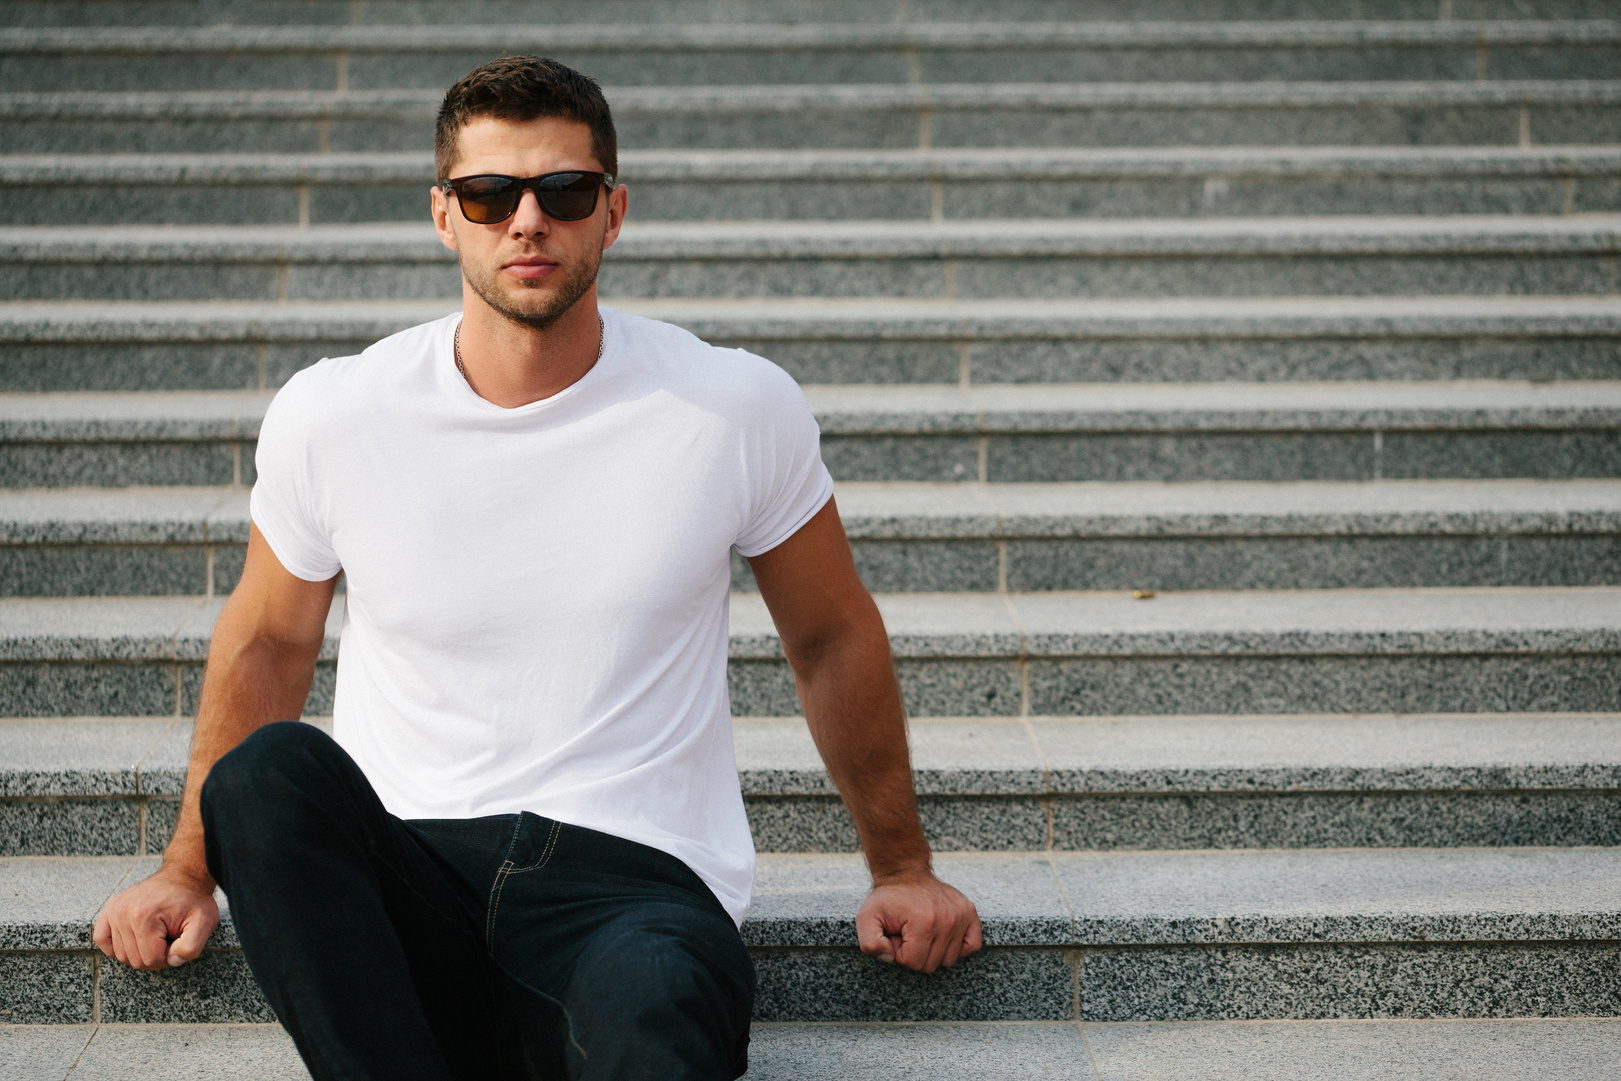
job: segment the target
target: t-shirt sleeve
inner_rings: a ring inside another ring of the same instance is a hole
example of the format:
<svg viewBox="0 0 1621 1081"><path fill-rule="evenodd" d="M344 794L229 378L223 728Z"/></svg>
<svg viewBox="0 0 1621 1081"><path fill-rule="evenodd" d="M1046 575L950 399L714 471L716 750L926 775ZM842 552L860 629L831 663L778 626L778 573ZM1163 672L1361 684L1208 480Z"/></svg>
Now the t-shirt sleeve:
<svg viewBox="0 0 1621 1081"><path fill-rule="evenodd" d="M250 497L250 516L282 565L293 575L309 581L326 581L342 569L318 505L318 480L314 468L317 463L312 434L319 420L310 407L314 404L298 375L274 398L261 425L255 458L256 478Z"/></svg>
<svg viewBox="0 0 1621 1081"><path fill-rule="evenodd" d="M745 428L744 454L749 485L749 512L734 544L739 553L747 558L771 550L793 535L828 502L833 493L833 481L820 456L819 428L806 398L791 376L771 364Z"/></svg>

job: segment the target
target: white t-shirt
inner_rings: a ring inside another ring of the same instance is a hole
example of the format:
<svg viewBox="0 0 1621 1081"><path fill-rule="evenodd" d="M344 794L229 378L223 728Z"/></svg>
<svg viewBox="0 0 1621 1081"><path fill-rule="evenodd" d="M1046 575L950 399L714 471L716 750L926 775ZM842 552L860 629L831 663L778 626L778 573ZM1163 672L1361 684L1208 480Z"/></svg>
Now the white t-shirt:
<svg viewBox="0 0 1621 1081"><path fill-rule="evenodd" d="M334 736L361 767L389 811L403 818L451 818L530 811L647 844L684 860L740 923L753 885L754 851L736 774L726 678L730 549L753 556L784 542L824 506L833 491L808 403L790 375L746 351L713 347L677 327L604 309L604 355L580 381L551 398L507 410L476 396L455 367L451 344L459 313L397 334L352 357L326 359L294 376L275 398L261 427L251 517L287 571L311 581L345 572L347 594L334 706Z"/></svg>

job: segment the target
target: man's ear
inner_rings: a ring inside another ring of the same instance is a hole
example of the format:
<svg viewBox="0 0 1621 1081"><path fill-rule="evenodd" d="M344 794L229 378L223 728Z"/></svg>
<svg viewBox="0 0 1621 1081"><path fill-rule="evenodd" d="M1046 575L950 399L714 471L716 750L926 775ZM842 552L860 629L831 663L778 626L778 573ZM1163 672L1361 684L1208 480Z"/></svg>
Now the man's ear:
<svg viewBox="0 0 1621 1081"><path fill-rule="evenodd" d="M436 185L431 188L431 214L435 230L444 246L451 251L459 251L456 234L451 224L451 209L448 195Z"/></svg>
<svg viewBox="0 0 1621 1081"><path fill-rule="evenodd" d="M628 188L621 183L610 192L607 202L608 216L602 247L605 251L614 244L620 231L628 209Z"/></svg>

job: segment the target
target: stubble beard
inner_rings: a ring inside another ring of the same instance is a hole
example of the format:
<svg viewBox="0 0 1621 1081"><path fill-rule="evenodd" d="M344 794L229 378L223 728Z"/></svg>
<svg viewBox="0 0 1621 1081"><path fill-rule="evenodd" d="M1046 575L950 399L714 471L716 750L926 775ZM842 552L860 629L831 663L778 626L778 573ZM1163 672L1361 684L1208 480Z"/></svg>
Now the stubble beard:
<svg viewBox="0 0 1621 1081"><path fill-rule="evenodd" d="M501 268L472 267L465 255L458 255L463 277L475 293L496 312L515 323L537 330L546 330L571 309L595 283L600 268L601 250L595 256L567 271L560 281L535 285L518 282L515 290L509 285L505 291L500 278ZM521 304L524 299L531 300L530 304Z"/></svg>

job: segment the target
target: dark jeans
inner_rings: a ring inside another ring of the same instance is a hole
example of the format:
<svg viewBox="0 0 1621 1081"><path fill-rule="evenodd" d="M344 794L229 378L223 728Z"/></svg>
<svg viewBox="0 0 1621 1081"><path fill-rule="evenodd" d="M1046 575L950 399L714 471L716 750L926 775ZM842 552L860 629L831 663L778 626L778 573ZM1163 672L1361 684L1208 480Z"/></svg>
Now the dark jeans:
<svg viewBox="0 0 1621 1081"><path fill-rule="evenodd" d="M232 916L249 966L317 1081L446 1081L453 1078L732 1079L744 1072L754 985L753 965L732 921L700 879L680 859L641 844L527 813L455 820L401 820L387 813L358 766L329 736L308 724L286 722L265 726L217 763L202 790L208 869L229 895Z"/></svg>

